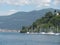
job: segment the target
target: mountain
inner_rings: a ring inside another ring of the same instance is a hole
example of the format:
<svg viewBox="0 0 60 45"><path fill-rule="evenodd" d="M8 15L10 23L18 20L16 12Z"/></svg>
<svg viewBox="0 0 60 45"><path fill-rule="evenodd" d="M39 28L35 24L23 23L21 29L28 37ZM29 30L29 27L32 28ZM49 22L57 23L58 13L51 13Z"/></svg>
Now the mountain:
<svg viewBox="0 0 60 45"><path fill-rule="evenodd" d="M32 24L35 20L40 18L44 16L46 12L50 12L48 11L54 12L55 9L49 8L48 9L44 9L36 11L35 9L35 11L25 12L16 12L16 13L9 16L0 16L0 29L6 29L15 30L19 30L23 27L21 26L28 26ZM57 11L59 11L58 9Z"/></svg>
<svg viewBox="0 0 60 45"><path fill-rule="evenodd" d="M37 33L44 32L48 33L49 32L60 33L60 12L57 12L55 9L54 14L51 12L47 12L44 17L41 18L36 20L37 21L33 22L31 26L26 26L28 27L24 26L23 26L21 31L19 32L23 33L27 33L27 32L31 33L32 32Z"/></svg>

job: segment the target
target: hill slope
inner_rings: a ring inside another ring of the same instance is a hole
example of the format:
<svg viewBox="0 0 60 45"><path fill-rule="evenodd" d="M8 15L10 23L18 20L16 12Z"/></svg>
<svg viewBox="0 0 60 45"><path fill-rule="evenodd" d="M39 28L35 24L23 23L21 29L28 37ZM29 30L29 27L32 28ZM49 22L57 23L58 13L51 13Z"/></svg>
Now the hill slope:
<svg viewBox="0 0 60 45"><path fill-rule="evenodd" d="M40 18L45 15L45 13L50 11L54 12L55 9L48 8L48 9L39 10L37 11L25 12L18 12L9 16L0 16L0 29L8 29L15 30L13 29L17 30L20 30L22 26L27 26L32 24L35 20Z"/></svg>
<svg viewBox="0 0 60 45"><path fill-rule="evenodd" d="M30 32L35 32L33 33L38 32L49 32L60 33L60 12L58 12L54 11L54 15L52 12L47 12L44 17L43 17L39 19L38 18L35 22L34 21L32 25L27 27L25 26L26 27L23 26L21 31L19 32L23 33Z"/></svg>

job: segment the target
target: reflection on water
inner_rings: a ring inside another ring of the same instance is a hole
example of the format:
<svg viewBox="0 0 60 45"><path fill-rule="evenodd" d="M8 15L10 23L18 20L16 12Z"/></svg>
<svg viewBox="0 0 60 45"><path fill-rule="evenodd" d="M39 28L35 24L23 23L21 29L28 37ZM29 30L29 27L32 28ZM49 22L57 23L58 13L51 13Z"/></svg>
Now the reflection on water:
<svg viewBox="0 0 60 45"><path fill-rule="evenodd" d="M52 35L34 35L28 34L30 35L25 34L15 33L10 33L6 32L4 33L0 33L0 45L60 45L60 36Z"/></svg>

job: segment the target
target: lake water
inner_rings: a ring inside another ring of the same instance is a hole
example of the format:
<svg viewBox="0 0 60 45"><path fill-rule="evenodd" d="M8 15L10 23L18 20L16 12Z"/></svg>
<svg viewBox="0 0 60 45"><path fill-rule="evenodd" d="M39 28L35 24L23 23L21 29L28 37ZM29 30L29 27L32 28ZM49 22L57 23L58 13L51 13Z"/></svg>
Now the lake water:
<svg viewBox="0 0 60 45"><path fill-rule="evenodd" d="M6 32L2 32L4 33L0 32L0 45L60 45L60 36L52 35L34 35L28 34L30 35L26 34L15 33L9 32L11 33Z"/></svg>

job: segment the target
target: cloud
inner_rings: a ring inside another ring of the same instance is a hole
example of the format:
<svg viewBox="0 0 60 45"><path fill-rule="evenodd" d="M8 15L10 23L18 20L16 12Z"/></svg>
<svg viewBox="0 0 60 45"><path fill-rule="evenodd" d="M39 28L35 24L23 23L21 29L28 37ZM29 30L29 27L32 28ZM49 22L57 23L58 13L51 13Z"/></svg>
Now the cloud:
<svg viewBox="0 0 60 45"><path fill-rule="evenodd" d="M50 6L51 0L0 0L0 3L12 5L18 6L16 5L21 6L22 6L31 5L29 6L33 5L35 9L38 9L45 6L46 7ZM10 11L9 10L9 12L10 12Z"/></svg>
<svg viewBox="0 0 60 45"><path fill-rule="evenodd" d="M52 2L54 6L55 5L59 5L60 4L60 0L0 0L0 3L5 3L11 5L20 5L18 6L30 5L30 4L35 5L38 7L45 6L50 6Z"/></svg>
<svg viewBox="0 0 60 45"><path fill-rule="evenodd" d="M37 5L43 6L47 6L50 5L51 0L32 0L33 3Z"/></svg>
<svg viewBox="0 0 60 45"><path fill-rule="evenodd" d="M4 3L12 5L21 5L19 6L24 5L34 4L44 6L49 6L49 5L51 1L52 0L0 0L0 3Z"/></svg>
<svg viewBox="0 0 60 45"><path fill-rule="evenodd" d="M7 13L7 15L10 15L19 11L13 9L11 11L10 9Z"/></svg>
<svg viewBox="0 0 60 45"><path fill-rule="evenodd" d="M24 6L29 7L26 5L33 6L34 6L34 9L37 10L50 7L56 8L56 7L60 6L60 0L0 0L0 4L7 4L11 6L11 5L15 5L13 7L18 5L18 7L22 6L24 9ZM0 10L0 15L9 15L14 13L18 11L19 10L16 10L13 9L8 11L3 12L5 11L1 12ZM19 7L19 9L20 9L20 8Z"/></svg>
<svg viewBox="0 0 60 45"><path fill-rule="evenodd" d="M7 16L15 13L19 11L17 10L11 9L13 10L5 11L0 11L0 16Z"/></svg>
<svg viewBox="0 0 60 45"><path fill-rule="evenodd" d="M56 6L59 6L60 4L60 0L54 0L53 4Z"/></svg>
<svg viewBox="0 0 60 45"><path fill-rule="evenodd" d="M49 7L51 3L51 0L33 0L31 1L33 5L34 4L36 6L36 10L43 9L45 7Z"/></svg>
<svg viewBox="0 0 60 45"><path fill-rule="evenodd" d="M12 5L27 5L31 2L28 0L0 0L0 3L4 3Z"/></svg>

